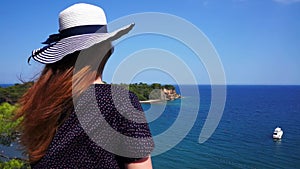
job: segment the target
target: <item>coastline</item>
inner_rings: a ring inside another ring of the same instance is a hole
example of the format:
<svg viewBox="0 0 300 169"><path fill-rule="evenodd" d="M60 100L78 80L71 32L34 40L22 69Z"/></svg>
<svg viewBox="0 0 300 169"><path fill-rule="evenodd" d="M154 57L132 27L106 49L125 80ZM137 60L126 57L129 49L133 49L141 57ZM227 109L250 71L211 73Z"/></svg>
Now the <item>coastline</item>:
<svg viewBox="0 0 300 169"><path fill-rule="evenodd" d="M156 103L163 102L166 100L156 99L150 99L152 100L139 101L141 104L147 104Z"/></svg>
<svg viewBox="0 0 300 169"><path fill-rule="evenodd" d="M184 98L180 96L181 97L175 97L177 98L163 100L161 99L153 99L141 101L138 101L142 104L145 104L158 103L166 102L174 100Z"/></svg>

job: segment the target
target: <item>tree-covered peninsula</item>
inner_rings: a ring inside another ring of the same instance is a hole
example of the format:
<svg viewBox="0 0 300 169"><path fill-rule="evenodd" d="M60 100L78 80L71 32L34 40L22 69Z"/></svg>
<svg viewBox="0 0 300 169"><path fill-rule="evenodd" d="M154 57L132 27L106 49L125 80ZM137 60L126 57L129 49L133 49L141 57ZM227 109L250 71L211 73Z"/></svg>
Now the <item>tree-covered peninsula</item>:
<svg viewBox="0 0 300 169"><path fill-rule="evenodd" d="M119 85L129 89L131 91L136 94L140 101L155 100L167 101L176 99L180 98L180 96L176 91L174 86L172 85L162 85L158 83L154 83L150 85L145 83L136 83L132 84L117 84ZM10 104L16 104L18 100L25 92L27 90L32 86L33 82L27 82L29 83L20 84L16 84L12 86L3 88L4 87L0 87L0 104L6 102Z"/></svg>
<svg viewBox="0 0 300 169"><path fill-rule="evenodd" d="M167 101L177 99L181 97L176 91L174 86L172 85L162 85L158 83L154 83L150 85L149 85L145 83L136 83L132 84L119 84L129 89L132 92L136 94L139 99L142 103L147 103L147 101L151 102L152 101Z"/></svg>

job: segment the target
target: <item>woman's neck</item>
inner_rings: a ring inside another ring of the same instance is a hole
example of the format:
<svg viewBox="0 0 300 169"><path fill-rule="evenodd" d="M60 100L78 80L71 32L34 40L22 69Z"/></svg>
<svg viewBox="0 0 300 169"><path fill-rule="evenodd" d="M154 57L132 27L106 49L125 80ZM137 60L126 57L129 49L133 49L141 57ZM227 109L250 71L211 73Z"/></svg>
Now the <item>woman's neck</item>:
<svg viewBox="0 0 300 169"><path fill-rule="evenodd" d="M103 83L102 79L100 75L93 83L94 84L104 84L104 81Z"/></svg>

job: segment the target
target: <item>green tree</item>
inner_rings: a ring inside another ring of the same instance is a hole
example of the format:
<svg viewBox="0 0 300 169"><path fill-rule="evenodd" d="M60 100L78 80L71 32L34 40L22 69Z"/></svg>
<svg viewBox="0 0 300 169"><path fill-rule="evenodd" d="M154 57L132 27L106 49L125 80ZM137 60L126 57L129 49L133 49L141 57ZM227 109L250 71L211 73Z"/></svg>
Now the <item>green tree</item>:
<svg viewBox="0 0 300 169"><path fill-rule="evenodd" d="M19 124L21 122L22 118L18 119L14 121L13 118L17 109L17 105L11 105L8 103L2 103L0 106L0 144L7 146L11 144L16 139L17 135L16 128ZM6 161L0 161L0 168L9 169L13 168L14 169L24 168L28 168L29 166L26 160L17 159L8 157L2 154L0 154L2 158L6 158L8 160Z"/></svg>
<svg viewBox="0 0 300 169"><path fill-rule="evenodd" d="M172 85L165 85L162 87L168 90L175 90L175 87Z"/></svg>
<svg viewBox="0 0 300 169"><path fill-rule="evenodd" d="M16 159L14 159L4 162L0 162L0 168L3 169L18 169L29 168L29 167L24 161Z"/></svg>
<svg viewBox="0 0 300 169"><path fill-rule="evenodd" d="M16 131L15 129L17 125L21 122L22 118L19 119L14 121L15 120L12 120L13 117L17 108L18 107L14 105L10 105L9 103L2 103L0 106L0 143L5 145L9 145L16 137Z"/></svg>
<svg viewBox="0 0 300 169"><path fill-rule="evenodd" d="M157 83L153 83L151 86L152 89L161 89L162 88L161 84Z"/></svg>
<svg viewBox="0 0 300 169"><path fill-rule="evenodd" d="M13 86L8 87L4 88L0 87L0 104L4 102L9 102L7 103L13 104L17 103L18 99L32 86L33 82L26 82L28 83L20 84L16 84Z"/></svg>

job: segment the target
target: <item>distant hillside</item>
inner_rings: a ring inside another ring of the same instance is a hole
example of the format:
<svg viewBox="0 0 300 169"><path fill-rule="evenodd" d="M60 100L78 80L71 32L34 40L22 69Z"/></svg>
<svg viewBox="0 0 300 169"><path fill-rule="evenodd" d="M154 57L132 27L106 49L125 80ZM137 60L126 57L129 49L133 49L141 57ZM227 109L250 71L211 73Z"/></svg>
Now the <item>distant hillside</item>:
<svg viewBox="0 0 300 169"><path fill-rule="evenodd" d="M129 90L136 94L138 97L140 101L153 100L158 100L165 101L172 100L180 98L180 95L176 93L175 87L172 85L162 85L158 83L154 83L150 85L149 85L145 83L135 83L129 85ZM128 84L120 84L120 85L128 88Z"/></svg>
<svg viewBox="0 0 300 169"><path fill-rule="evenodd" d="M140 101L153 100L160 100L164 101L173 100L181 97L180 96L180 95L176 93L175 87L172 85L163 85L156 83L149 85L145 83L135 83L129 85L129 90L136 94L138 97ZM33 82L27 82L29 83L20 84L16 84L12 86L6 87L0 87L0 104L6 102L12 104L13 104L17 103L18 99L33 85ZM124 87L128 88L128 84L119 84Z"/></svg>
<svg viewBox="0 0 300 169"><path fill-rule="evenodd" d="M9 104L13 104L17 103L18 99L32 86L33 82L26 82L28 83L20 84L16 84L12 86L6 87L0 87L0 104L4 102L11 103Z"/></svg>

